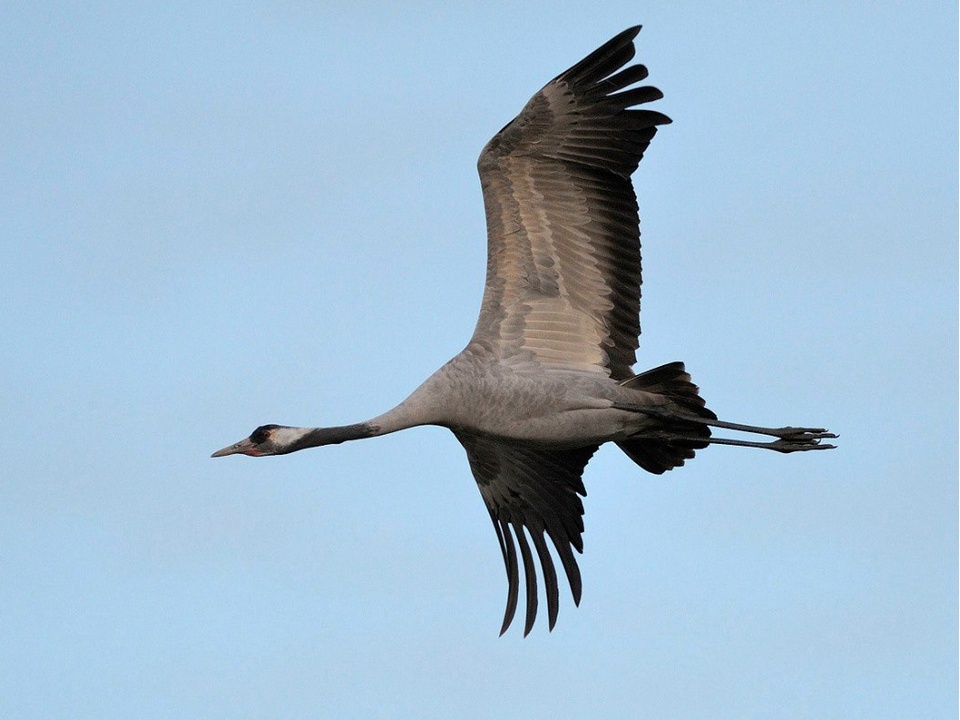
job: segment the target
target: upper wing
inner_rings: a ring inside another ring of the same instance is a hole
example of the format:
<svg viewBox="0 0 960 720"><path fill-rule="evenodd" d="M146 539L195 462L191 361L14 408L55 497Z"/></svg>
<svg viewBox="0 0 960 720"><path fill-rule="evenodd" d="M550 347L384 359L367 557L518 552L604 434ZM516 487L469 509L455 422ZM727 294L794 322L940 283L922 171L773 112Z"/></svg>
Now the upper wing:
<svg viewBox="0 0 960 720"><path fill-rule="evenodd" d="M634 55L633 40L640 28L626 30L546 85L527 104L523 111L487 144L478 161L489 233L486 286L479 320L472 340L504 362L603 372L621 380L630 377L638 345L641 269L637 201L630 179L658 126L671 121L660 112L627 108L663 97L655 87L628 87L646 77L648 71L641 64L623 68Z"/></svg>
<svg viewBox="0 0 960 720"><path fill-rule="evenodd" d="M559 598L557 574L543 534L552 540L565 571L576 605L580 601L582 585L579 569L570 546L582 553L583 507L579 496L587 495L580 478L584 468L598 446L575 449L548 449L518 444L506 444L501 440L457 430L456 435L466 449L471 468L496 530L505 563L508 580L508 597L501 634L511 625L517 605L519 582L519 568L514 537L519 545L525 575L526 605L525 636L532 630L538 607L536 568L526 537L530 537L540 561L548 603L549 628L554 628L558 612Z"/></svg>

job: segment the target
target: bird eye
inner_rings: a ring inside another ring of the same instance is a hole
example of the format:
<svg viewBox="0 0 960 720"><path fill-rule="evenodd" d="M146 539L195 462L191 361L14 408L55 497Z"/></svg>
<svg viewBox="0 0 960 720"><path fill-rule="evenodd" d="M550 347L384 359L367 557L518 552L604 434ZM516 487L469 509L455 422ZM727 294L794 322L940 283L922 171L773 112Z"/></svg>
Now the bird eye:
<svg viewBox="0 0 960 720"><path fill-rule="evenodd" d="M267 425L256 428L250 436L250 440L256 444L259 444L264 442L270 437L271 431L277 426L273 425Z"/></svg>

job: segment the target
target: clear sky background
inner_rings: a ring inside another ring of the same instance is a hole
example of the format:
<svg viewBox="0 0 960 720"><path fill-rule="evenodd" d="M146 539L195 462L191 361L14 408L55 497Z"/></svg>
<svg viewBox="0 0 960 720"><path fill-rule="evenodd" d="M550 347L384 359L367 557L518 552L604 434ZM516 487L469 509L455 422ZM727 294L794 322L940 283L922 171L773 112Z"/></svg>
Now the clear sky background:
<svg viewBox="0 0 960 720"><path fill-rule="evenodd" d="M4 3L0 15L0 717L29 718L952 718L957 712L957 9L953 3L665 2L289 3ZM659 132L635 177L641 200L645 273L640 368L683 359L713 410L734 422L823 425L841 434L838 451L789 456L716 446L665 477L647 475L611 446L588 466L583 603L575 609L565 587L557 629L497 636L507 589L499 547L460 446L446 429L431 428L279 458L210 460L209 454L267 422L316 426L360 421L391 407L467 342L480 303L485 259L483 211L474 161L483 145L541 85L626 26L643 22L638 49L674 123Z"/></svg>

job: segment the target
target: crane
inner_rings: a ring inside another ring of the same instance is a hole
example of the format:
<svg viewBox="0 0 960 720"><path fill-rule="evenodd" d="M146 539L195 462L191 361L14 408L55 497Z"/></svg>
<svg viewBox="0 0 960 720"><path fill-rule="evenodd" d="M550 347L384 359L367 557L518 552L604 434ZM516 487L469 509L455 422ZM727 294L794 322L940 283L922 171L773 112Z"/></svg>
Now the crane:
<svg viewBox="0 0 960 720"><path fill-rule="evenodd" d="M612 441L642 469L658 475L681 465L710 444L763 448L786 453L834 448L823 440L838 437L822 428L754 426L722 421L706 405L682 363L674 362L637 374L632 370L638 349L641 269L638 205L631 178L658 127L672 122L657 110L635 108L663 98L656 87L636 85L649 75L644 65L632 63L639 26L623 31L544 86L482 150L478 162L487 222L488 257L484 294L477 324L468 345L394 408L365 422L335 427L295 427L272 424L258 426L249 437L213 453L213 458L230 455L267 456L383 435L419 425L448 427L461 444L497 534L509 587L501 634L510 626L517 610L521 566L525 585L525 637L532 629L538 610L537 557L546 595L549 627L553 630L559 609L558 575L546 538L551 541L578 606L583 583L573 550L583 553L583 469L601 444ZM768 440L715 437L712 428L768 436Z"/></svg>

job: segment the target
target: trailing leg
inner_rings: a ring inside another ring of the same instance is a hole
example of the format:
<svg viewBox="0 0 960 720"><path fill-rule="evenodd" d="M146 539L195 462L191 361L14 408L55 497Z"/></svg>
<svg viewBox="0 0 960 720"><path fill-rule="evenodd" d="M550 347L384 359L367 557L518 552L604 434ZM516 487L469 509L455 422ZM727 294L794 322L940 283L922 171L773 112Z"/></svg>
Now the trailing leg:
<svg viewBox="0 0 960 720"><path fill-rule="evenodd" d="M785 453L801 451L833 449L834 445L821 441L838 437L824 428L788 427L773 428L721 421L708 409L682 363L674 362L648 371L622 382L622 386L659 395L669 400L667 404L655 406L636 405L625 402L614 404L617 408L645 414L661 421L656 427L617 443L622 450L644 469L657 474L684 464L685 460L693 458L696 450L715 444L767 449ZM770 436L777 439L770 441L713 437L710 428L716 428Z"/></svg>
<svg viewBox="0 0 960 720"><path fill-rule="evenodd" d="M825 428L786 427L774 428L741 424L666 409L659 407L646 407L617 404L616 407L642 413L663 420L663 427L637 437L652 438L670 444L677 443L683 446L692 447L694 442L701 447L705 444L720 444L768 449L784 453L799 451L833 449L836 445L823 443L822 440L837 438L836 434L828 432ZM704 437L699 433L684 432L689 425L698 425L771 436L778 439L765 442L708 436Z"/></svg>
<svg viewBox="0 0 960 720"><path fill-rule="evenodd" d="M767 449L785 453L800 451L834 449L835 445L822 443L821 439L838 437L834 434L825 432L810 432L804 431L797 434L781 437L776 440L764 442L726 438L711 437L705 440L694 437L690 438L677 435L660 438L663 443L687 446L694 442L698 443L717 444ZM795 428L789 428L793 430L803 430Z"/></svg>

